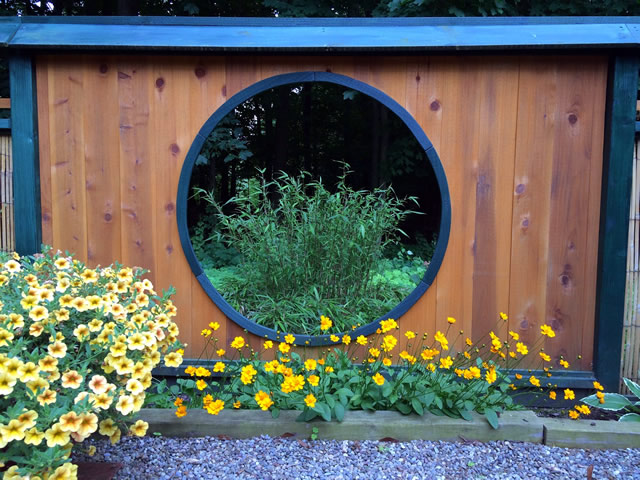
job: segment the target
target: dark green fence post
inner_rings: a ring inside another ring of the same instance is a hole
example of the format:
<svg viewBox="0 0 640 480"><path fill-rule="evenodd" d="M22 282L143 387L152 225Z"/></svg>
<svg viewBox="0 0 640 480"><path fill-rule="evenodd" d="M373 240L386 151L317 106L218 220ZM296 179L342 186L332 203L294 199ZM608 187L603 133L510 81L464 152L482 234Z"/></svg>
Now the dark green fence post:
<svg viewBox="0 0 640 480"><path fill-rule="evenodd" d="M35 71L31 56L14 55L9 58L10 80L11 119L13 162L14 209L15 219L15 239L16 251L22 255L31 254L40 251L42 234L41 225L39 167Z"/></svg>
<svg viewBox="0 0 640 480"><path fill-rule="evenodd" d="M635 121L639 66L638 59L635 55L621 55L612 58L609 73L605 130L599 246L595 328L594 363L595 375L608 391L618 391L621 363L626 271L629 213L635 133Z"/></svg>

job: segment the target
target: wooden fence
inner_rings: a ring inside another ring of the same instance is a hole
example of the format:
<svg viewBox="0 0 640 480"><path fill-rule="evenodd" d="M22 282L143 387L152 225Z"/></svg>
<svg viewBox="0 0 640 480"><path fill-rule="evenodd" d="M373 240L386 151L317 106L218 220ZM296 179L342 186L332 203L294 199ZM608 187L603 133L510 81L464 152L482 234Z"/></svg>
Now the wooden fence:
<svg viewBox="0 0 640 480"><path fill-rule="evenodd" d="M621 376L637 381L640 376L640 251L640 173L638 169L640 165L640 137L636 137L633 165L632 190L630 209L627 260L626 289L623 340L623 348ZM624 385L621 379L621 392L629 393Z"/></svg>
<svg viewBox="0 0 640 480"><path fill-rule="evenodd" d="M9 133L0 133L0 237L0 251L13 251L15 247L14 222L13 197L13 188L12 177L13 169L12 154L11 137Z"/></svg>

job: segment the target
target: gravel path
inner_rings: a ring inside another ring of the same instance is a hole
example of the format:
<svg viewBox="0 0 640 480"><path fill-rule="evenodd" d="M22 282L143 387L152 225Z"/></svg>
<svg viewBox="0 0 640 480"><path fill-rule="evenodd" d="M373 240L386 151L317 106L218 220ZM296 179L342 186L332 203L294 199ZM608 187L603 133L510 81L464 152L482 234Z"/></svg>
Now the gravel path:
<svg viewBox="0 0 640 480"><path fill-rule="evenodd" d="M107 441L88 441L97 447L97 452L92 459L77 454L77 460L120 462L125 464L115 480L216 479L287 479L364 479L368 480L399 479L459 480L522 479L640 479L640 449L610 450L603 451L559 448L527 443L501 442L481 443L477 442L457 443L424 441L398 442L312 440L263 436L246 440L224 439L211 437L197 438L125 438L114 447ZM593 465L592 478L587 472Z"/></svg>

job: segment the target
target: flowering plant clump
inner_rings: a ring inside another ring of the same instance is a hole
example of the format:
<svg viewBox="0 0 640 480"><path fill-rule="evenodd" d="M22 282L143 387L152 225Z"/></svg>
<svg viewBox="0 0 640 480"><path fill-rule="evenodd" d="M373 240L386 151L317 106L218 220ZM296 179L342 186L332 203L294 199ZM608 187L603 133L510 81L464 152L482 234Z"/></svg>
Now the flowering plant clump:
<svg viewBox="0 0 640 480"><path fill-rule="evenodd" d="M0 258L0 449L2 453L0 467L5 469L4 479L76 479L77 468L69 460L72 448L95 432L108 437L115 444L124 430L133 435L143 436L148 426L142 419L134 423L128 418L142 407L146 390L151 384L151 369L163 359L167 366L179 366L183 360L177 339L178 328L171 320L177 311L169 298L172 292L158 296L149 280L140 278L144 270L119 265L92 269L66 255L45 250L32 258L17 256Z"/></svg>
<svg viewBox="0 0 640 480"><path fill-rule="evenodd" d="M587 405L575 405L575 413L570 410L569 415L573 418L578 418L580 413L586 414L590 413L588 406L611 411L619 411L626 412L617 420L623 422L640 422L640 401L633 402L623 395L616 393L605 393L603 386L594 381L594 387L596 393L580 400ZM625 377L623 380L628 389L640 400L640 385Z"/></svg>
<svg viewBox="0 0 640 480"><path fill-rule="evenodd" d="M370 338L345 334L331 336L332 340L343 345L323 351L318 357L308 356L305 348L299 354L291 349L296 337L290 334L284 337L285 341L277 344L270 340L263 341L259 350L253 350L241 335L233 339L227 349L220 347L214 333L220 326L214 321L201 334L207 338L204 355L219 357L205 366L188 366L185 371L193 378L178 381L183 389L175 402L177 417L187 415L188 408L202 408L215 415L226 407L270 410L275 418L281 409L301 409L299 420L307 421L319 416L327 421L343 419L346 410L396 410L404 414L430 412L469 420L473 411L483 414L495 429L498 425L498 412L514 407L511 390L516 390L515 381L530 389L540 390L552 385L541 386L542 380L530 374L527 379L512 371L534 346L530 347L521 342L517 333L510 331L508 339L501 339L493 332L488 333L488 343L474 343L460 330L452 341L448 336L456 320L449 316L448 328L444 333L438 330L432 338L409 331L399 340L396 332L399 327L394 318L381 321L376 334ZM548 356L540 349L540 359L545 377L551 375ZM538 340L556 335L550 326L544 325ZM321 317L320 328L326 331L333 324L329 318ZM507 321L507 315L501 314L500 324Z"/></svg>

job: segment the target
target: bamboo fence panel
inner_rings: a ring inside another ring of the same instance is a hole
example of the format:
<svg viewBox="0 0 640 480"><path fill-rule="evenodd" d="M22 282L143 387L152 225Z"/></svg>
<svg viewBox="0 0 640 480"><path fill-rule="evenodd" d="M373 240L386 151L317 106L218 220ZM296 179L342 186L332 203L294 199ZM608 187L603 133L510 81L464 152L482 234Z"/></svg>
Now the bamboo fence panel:
<svg viewBox="0 0 640 480"><path fill-rule="evenodd" d="M632 188L629 222L626 281L622 366L620 392L625 393L630 393L622 381L622 378L628 378L638 382L640 375L640 265L640 174L638 169L640 161L640 138L636 138L633 163Z"/></svg>
<svg viewBox="0 0 640 480"><path fill-rule="evenodd" d="M0 251L14 251L15 245L13 191L12 175L13 171L12 156L11 136L7 134L0 134L0 238Z"/></svg>

